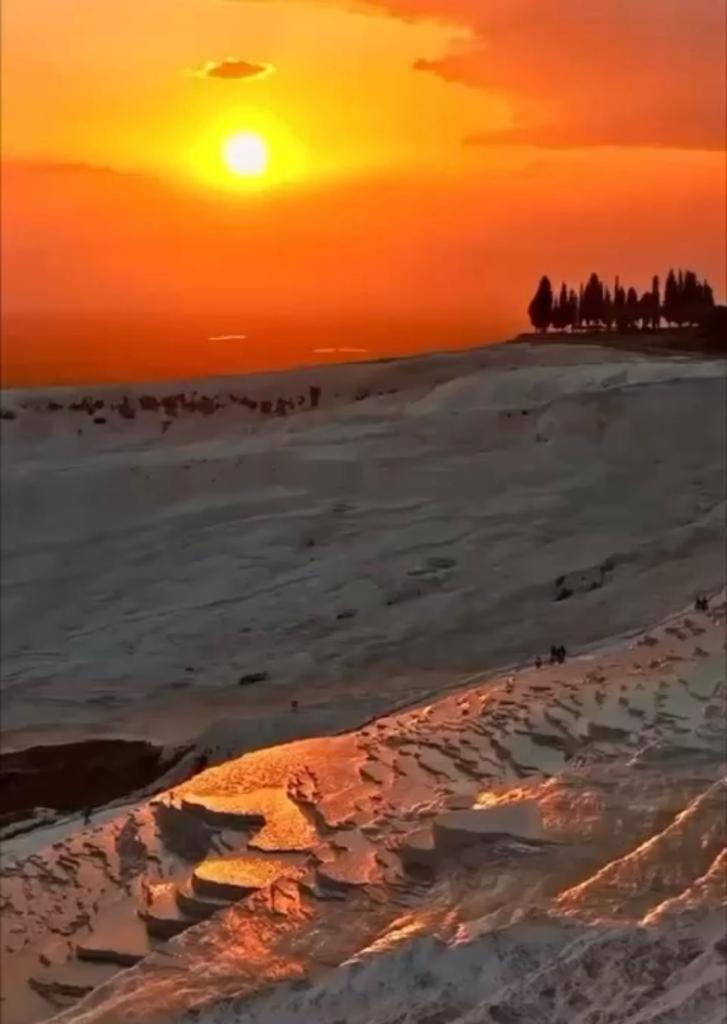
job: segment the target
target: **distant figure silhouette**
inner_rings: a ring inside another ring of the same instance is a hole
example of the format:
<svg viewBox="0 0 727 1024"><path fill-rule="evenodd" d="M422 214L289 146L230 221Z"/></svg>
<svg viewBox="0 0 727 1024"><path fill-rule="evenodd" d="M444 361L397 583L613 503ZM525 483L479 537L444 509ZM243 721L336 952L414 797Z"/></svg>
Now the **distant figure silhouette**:
<svg viewBox="0 0 727 1024"><path fill-rule="evenodd" d="M296 712L298 711L298 701L296 700L292 700L291 703L291 711Z"/></svg>
<svg viewBox="0 0 727 1024"><path fill-rule="evenodd" d="M84 825L88 825L91 820L93 812L93 807L89 806L84 809L83 813Z"/></svg>
<svg viewBox="0 0 727 1024"><path fill-rule="evenodd" d="M709 605L708 598L704 595L697 595L695 602L695 611L702 612L708 611Z"/></svg>
<svg viewBox="0 0 727 1024"><path fill-rule="evenodd" d="M558 649L556 646L552 645L550 649L550 664L556 664L558 661Z"/></svg>
<svg viewBox="0 0 727 1024"><path fill-rule="evenodd" d="M564 663L566 659L566 650L565 646L561 645L557 649L557 659L560 664Z"/></svg>
<svg viewBox="0 0 727 1024"><path fill-rule="evenodd" d="M535 665L536 669L540 669L542 666L542 658L538 655L535 660Z"/></svg>

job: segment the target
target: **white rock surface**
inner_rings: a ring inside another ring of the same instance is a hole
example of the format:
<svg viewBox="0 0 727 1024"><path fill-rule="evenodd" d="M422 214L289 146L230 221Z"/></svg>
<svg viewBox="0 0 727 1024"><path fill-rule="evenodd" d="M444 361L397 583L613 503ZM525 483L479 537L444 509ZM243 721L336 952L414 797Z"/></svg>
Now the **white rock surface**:
<svg viewBox="0 0 727 1024"><path fill-rule="evenodd" d="M224 757L258 745L343 729L476 671L524 661L562 641L570 650L657 622L698 590L721 586L725 488L723 467L725 424L723 365L709 360L650 357L589 347L507 345L474 352L255 377L97 389L91 397L106 404L103 425L85 411L48 410L48 403L77 403L79 391L3 392L2 404L17 411L17 419L2 422L2 743L19 745L103 734L179 742L228 719L210 742ZM271 419L232 401L230 395L306 394L314 382L322 387L321 408ZM196 390L212 393L223 407L208 415L179 408L162 434L162 412L138 410L140 395ZM126 393L138 406L134 420L108 409ZM572 582L573 597L556 602L559 578ZM238 678L265 671L269 679L241 688ZM287 715L291 699L299 700L299 716Z"/></svg>
<svg viewBox="0 0 727 1024"><path fill-rule="evenodd" d="M158 411L93 425L86 412L49 412L37 395L2 396L27 407L4 425L3 724L6 744L52 734L62 717L79 736L109 731L172 742L200 734L211 767L154 798L97 810L87 828L76 815L6 839L0 876L2 907L3 1024L33 1024L90 992L56 1019L61 1024L422 1024L531 1024L716 1024L725 1001L725 742L724 465L723 369L711 361L643 358L598 350L524 347L329 372L321 410L263 423L238 406L178 418L161 434ZM78 960L78 948L118 959L144 957L128 970ZM564 665L530 666L554 642L565 642L571 654ZM710 614L679 612L703 589L713 596ZM396 392L349 404L351 384ZM437 829L457 840L440 860L434 839ZM271 678L239 688L239 677L262 670ZM488 674L488 665L517 662L521 667Z"/></svg>
<svg viewBox="0 0 727 1024"><path fill-rule="evenodd" d="M545 838L538 804L534 801L520 801L512 803L474 809L450 811L440 815L434 820L434 841L436 846L444 850L458 849L474 842L490 840L503 836L509 836L519 839L538 841Z"/></svg>

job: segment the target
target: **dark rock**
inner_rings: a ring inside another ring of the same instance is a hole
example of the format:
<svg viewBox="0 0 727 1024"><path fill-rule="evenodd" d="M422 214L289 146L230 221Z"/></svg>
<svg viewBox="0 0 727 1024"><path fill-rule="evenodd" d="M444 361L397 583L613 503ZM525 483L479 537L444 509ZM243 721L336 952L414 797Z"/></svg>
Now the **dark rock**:
<svg viewBox="0 0 727 1024"><path fill-rule="evenodd" d="M497 1024L519 1024L520 1020L520 1016L501 1004L493 1004L488 1007L489 1013L493 1021L497 1022Z"/></svg>
<svg viewBox="0 0 727 1024"><path fill-rule="evenodd" d="M260 682L267 681L269 678L269 674L264 671L259 672L253 672L242 675L238 680L238 685L248 685Z"/></svg>
<svg viewBox="0 0 727 1024"><path fill-rule="evenodd" d="M135 419L136 415L136 411L130 402L127 396L124 396L122 401L118 407L119 414L122 418L130 420Z"/></svg>

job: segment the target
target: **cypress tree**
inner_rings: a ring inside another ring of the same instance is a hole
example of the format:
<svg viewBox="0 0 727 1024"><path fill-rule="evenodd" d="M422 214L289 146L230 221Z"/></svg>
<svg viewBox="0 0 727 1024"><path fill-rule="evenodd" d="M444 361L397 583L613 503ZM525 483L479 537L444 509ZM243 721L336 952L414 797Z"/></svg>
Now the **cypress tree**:
<svg viewBox="0 0 727 1024"><path fill-rule="evenodd" d="M590 275L586 288L587 302L589 314L589 319L592 324L600 324L603 319L604 295L602 283L595 272Z"/></svg>
<svg viewBox="0 0 727 1024"><path fill-rule="evenodd" d="M655 329L659 329L661 318L660 284L659 277L655 275L652 280L652 287L651 291L652 297L652 306L651 327Z"/></svg>
<svg viewBox="0 0 727 1024"><path fill-rule="evenodd" d="M552 327L556 330L560 330L562 325L561 322L561 312L558 300L556 297L553 304L550 321Z"/></svg>
<svg viewBox="0 0 727 1024"><path fill-rule="evenodd" d="M639 301L637 292L634 287L629 287L626 295L625 308L625 318L628 328L632 329L639 316Z"/></svg>
<svg viewBox="0 0 727 1024"><path fill-rule="evenodd" d="M653 292L649 290L644 292L638 302L638 318L640 322L641 329L645 330L652 324L654 313L654 296Z"/></svg>
<svg viewBox="0 0 727 1024"><path fill-rule="evenodd" d="M626 298L626 294L617 277L616 279L614 293L614 317L617 329L620 333L625 330L627 326L625 314Z"/></svg>
<svg viewBox="0 0 727 1024"><path fill-rule="evenodd" d="M568 323L573 331L578 325L578 314L579 302L578 297L575 291L571 290L569 293L568 302Z"/></svg>
<svg viewBox="0 0 727 1024"><path fill-rule="evenodd" d="M603 321L606 328L608 331L612 328L614 320L614 305L612 296L609 288L607 286L604 291L603 308Z"/></svg>
<svg viewBox="0 0 727 1024"><path fill-rule="evenodd" d="M567 326L569 316L567 285L563 282L560 290L558 299L554 309L552 323L556 329L562 330Z"/></svg>
<svg viewBox="0 0 727 1024"><path fill-rule="evenodd" d="M665 286L663 306L662 310L664 318L668 324L676 323L678 302L678 291L676 278L673 269L670 269L668 273Z"/></svg>
<svg viewBox="0 0 727 1024"><path fill-rule="evenodd" d="M552 286L547 276L542 276L535 294L528 307L528 313L532 324L535 329L545 333L552 320L553 302Z"/></svg>

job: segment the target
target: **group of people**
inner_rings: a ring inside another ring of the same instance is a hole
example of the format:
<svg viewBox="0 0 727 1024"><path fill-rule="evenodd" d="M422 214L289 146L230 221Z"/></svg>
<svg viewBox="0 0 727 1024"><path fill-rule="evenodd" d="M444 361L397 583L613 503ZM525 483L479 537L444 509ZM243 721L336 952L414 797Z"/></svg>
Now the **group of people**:
<svg viewBox="0 0 727 1024"><path fill-rule="evenodd" d="M566 661L567 652L565 646L561 645L552 645L550 650L549 665L562 664ZM709 609L709 599L705 594L701 593L696 596L694 604L694 610L698 612L707 612ZM539 655L535 660L535 667L539 669L543 664L543 660Z"/></svg>
<svg viewBox="0 0 727 1024"><path fill-rule="evenodd" d="M564 645L552 645L550 651L549 664L562 664L566 661L567 652ZM539 655L535 661L535 668L541 668L543 664L543 660Z"/></svg>

